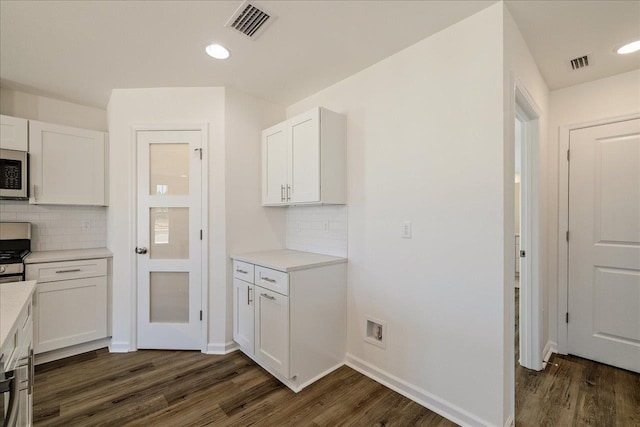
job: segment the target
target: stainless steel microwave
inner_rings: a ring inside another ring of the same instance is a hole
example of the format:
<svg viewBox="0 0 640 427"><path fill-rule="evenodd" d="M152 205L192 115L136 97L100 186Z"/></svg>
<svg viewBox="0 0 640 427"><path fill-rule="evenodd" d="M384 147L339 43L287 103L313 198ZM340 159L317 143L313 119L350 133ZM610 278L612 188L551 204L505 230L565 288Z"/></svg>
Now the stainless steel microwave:
<svg viewBox="0 0 640 427"><path fill-rule="evenodd" d="M28 153L14 150L0 149L0 199L27 200L29 195L28 188Z"/></svg>

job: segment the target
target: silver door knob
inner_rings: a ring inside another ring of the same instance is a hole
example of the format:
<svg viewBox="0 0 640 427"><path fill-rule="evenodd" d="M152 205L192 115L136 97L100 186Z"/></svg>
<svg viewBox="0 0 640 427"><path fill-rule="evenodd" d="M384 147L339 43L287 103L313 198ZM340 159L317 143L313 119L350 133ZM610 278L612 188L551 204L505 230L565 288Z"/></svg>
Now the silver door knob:
<svg viewBox="0 0 640 427"><path fill-rule="evenodd" d="M135 250L136 253L139 254L146 254L147 252L147 248L145 247L139 247L141 248L136 247Z"/></svg>

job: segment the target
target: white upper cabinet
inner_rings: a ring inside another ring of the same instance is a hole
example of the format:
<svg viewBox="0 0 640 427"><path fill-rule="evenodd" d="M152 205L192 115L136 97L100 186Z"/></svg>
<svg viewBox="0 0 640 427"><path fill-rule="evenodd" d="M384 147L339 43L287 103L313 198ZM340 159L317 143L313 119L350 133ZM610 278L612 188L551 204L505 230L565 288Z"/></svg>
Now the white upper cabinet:
<svg viewBox="0 0 640 427"><path fill-rule="evenodd" d="M262 144L263 206L280 206L304 204L346 204L346 120L344 116L319 107L289 119L262 132Z"/></svg>
<svg viewBox="0 0 640 427"><path fill-rule="evenodd" d="M5 149L23 151L28 151L28 120L22 118L0 115L0 149Z"/></svg>
<svg viewBox="0 0 640 427"><path fill-rule="evenodd" d="M106 180L106 134L102 132L57 125L29 120L30 176L31 181L30 204L86 205L107 206Z"/></svg>

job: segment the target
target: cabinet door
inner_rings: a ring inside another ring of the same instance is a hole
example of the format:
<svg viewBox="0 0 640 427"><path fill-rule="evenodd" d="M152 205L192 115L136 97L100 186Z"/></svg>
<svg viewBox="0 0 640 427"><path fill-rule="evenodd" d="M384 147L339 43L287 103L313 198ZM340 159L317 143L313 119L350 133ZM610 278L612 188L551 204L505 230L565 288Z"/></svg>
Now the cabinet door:
<svg viewBox="0 0 640 427"><path fill-rule="evenodd" d="M34 305L34 349L36 354L87 342L106 337L107 333L107 278L103 276L37 284Z"/></svg>
<svg viewBox="0 0 640 427"><path fill-rule="evenodd" d="M262 138L262 197L263 205L280 205L286 203L287 169L287 136L285 122L263 131Z"/></svg>
<svg viewBox="0 0 640 427"><path fill-rule="evenodd" d="M106 145L105 133L39 122L29 121L30 157L31 203L40 204L85 205L106 205L105 179Z"/></svg>
<svg viewBox="0 0 640 427"><path fill-rule="evenodd" d="M243 281L239 279L234 279L234 287L233 302L234 306L233 313L233 338L243 349L251 354L255 353L254 352L254 285Z"/></svg>
<svg viewBox="0 0 640 427"><path fill-rule="evenodd" d="M316 202L320 201L320 111L318 107L306 113L300 115L288 121L289 157L288 161L289 169L288 175L289 191L289 203L297 203Z"/></svg>
<svg viewBox="0 0 640 427"><path fill-rule="evenodd" d="M28 140L27 136L28 122L26 119L2 115L0 115L0 149L16 150L21 151L28 151Z"/></svg>
<svg viewBox="0 0 640 427"><path fill-rule="evenodd" d="M289 298L255 285L255 356L260 363L271 368L285 377L289 379Z"/></svg>

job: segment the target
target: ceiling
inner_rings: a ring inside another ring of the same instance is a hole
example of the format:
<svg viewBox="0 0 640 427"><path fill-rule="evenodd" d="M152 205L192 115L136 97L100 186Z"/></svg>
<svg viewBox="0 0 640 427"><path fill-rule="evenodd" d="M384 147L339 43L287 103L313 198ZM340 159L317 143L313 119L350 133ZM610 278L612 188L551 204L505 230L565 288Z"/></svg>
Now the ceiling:
<svg viewBox="0 0 640 427"><path fill-rule="evenodd" d="M533 1L513 0L505 2L515 20L550 90L566 87L640 68L640 52L627 55L617 55L616 50L623 45L635 40L640 40L640 0L609 1ZM573 71L569 64L569 60L583 55L589 53L591 61L589 67Z"/></svg>
<svg viewBox="0 0 640 427"><path fill-rule="evenodd" d="M113 88L228 86L276 103L288 105L365 68L493 4L496 0L478 1L276 1L258 0L252 3L277 17L256 41L223 26L242 1L2 1L0 5L0 86L104 108ZM613 52L622 42L640 39L640 1L519 1L507 3L551 89L568 86L640 67L640 53L621 57ZM227 61L214 60L205 55L204 46L214 42L224 44L232 53ZM588 52L593 54L593 67L570 73L566 60Z"/></svg>

